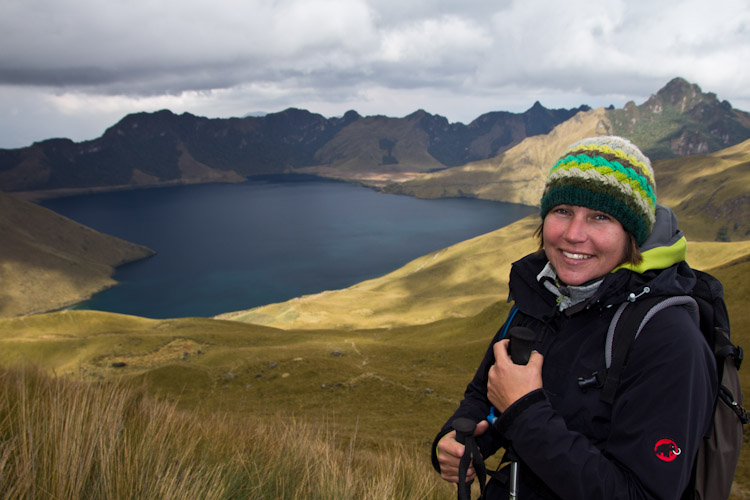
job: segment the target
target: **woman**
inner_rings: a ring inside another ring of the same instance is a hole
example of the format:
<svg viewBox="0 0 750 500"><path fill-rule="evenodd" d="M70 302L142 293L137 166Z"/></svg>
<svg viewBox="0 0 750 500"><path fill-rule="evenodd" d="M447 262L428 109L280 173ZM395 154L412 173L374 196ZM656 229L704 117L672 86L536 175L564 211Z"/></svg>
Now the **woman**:
<svg viewBox="0 0 750 500"><path fill-rule="evenodd" d="M432 452L433 464L445 480L458 483L458 461L465 447L457 442L450 422L462 416L476 422L475 438L485 458L503 447L512 449L520 462L518 499L557 498L577 500L630 498L679 499L689 480L695 454L710 420L716 388L713 356L687 309L671 306L654 315L632 346L613 404L602 403L596 383L582 388L579 381L605 369L604 349L607 330L619 304L647 293L667 296L688 294L696 279L684 260L686 244L670 209L656 205L654 176L649 160L636 146L621 137L605 136L586 139L570 146L550 171L541 202L540 250L514 263L510 275L510 297L518 311L511 324L532 329L537 336L528 365L514 365L507 352L508 342L496 334L458 409L436 437ZM508 498L505 468L487 484L487 499ZM667 462L654 448L665 440L676 445ZM487 421L491 408L500 415L492 425Z"/></svg>

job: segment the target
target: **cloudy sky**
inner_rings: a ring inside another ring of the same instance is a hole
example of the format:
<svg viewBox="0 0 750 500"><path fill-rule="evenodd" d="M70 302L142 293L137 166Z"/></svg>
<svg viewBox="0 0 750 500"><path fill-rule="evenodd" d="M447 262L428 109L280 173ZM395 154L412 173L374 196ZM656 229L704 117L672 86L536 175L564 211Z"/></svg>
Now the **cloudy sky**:
<svg viewBox="0 0 750 500"><path fill-rule="evenodd" d="M750 6L743 0L373 0L0 0L0 148L19 148L50 137L66 137L79 141L95 138L128 113L164 109L210 117L228 117L300 107L331 118L353 109L364 115L405 116L420 108L466 124L487 111L523 112L538 100L548 108L610 105L621 107L630 99L640 104L677 75L739 108L750 112Z"/></svg>

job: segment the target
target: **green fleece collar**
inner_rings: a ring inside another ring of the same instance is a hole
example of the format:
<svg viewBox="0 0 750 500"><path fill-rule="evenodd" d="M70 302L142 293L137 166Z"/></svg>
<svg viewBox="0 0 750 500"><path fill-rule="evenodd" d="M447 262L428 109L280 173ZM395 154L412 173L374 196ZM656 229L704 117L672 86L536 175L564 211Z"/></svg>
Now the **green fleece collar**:
<svg viewBox="0 0 750 500"><path fill-rule="evenodd" d="M641 263L637 265L629 264L624 264L615 268L613 273L620 269L628 269L634 272L641 274L647 271L665 269L673 265L686 260L687 242L686 238L683 236L668 246L660 246L647 250L642 253L643 259Z"/></svg>

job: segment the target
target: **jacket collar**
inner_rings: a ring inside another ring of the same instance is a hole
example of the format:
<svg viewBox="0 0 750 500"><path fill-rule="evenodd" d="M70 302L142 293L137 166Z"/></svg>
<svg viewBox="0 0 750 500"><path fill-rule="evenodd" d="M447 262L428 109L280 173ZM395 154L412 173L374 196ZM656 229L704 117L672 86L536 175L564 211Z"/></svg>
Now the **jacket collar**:
<svg viewBox="0 0 750 500"><path fill-rule="evenodd" d="M651 234L641 247L643 260L639 265L625 264L612 271L615 272L620 269L629 269L637 273L642 274L650 270L665 269L686 259L687 241L683 233L677 226L677 219L671 209L662 205L656 205L656 223Z"/></svg>

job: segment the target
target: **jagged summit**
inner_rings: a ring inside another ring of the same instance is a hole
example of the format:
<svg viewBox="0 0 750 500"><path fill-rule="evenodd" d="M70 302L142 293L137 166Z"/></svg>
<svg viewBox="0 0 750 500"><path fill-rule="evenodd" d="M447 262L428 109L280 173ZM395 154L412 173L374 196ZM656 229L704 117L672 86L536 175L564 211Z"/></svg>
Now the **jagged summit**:
<svg viewBox="0 0 750 500"><path fill-rule="evenodd" d="M720 101L714 93L704 93L697 84L691 84L683 78L678 77L671 80L655 94L651 95L647 101L640 105L630 102L621 110L611 110L610 117L616 133L631 138L653 159L666 158L696 154L705 154L725 148L750 138L750 113L734 109L728 101Z"/></svg>

